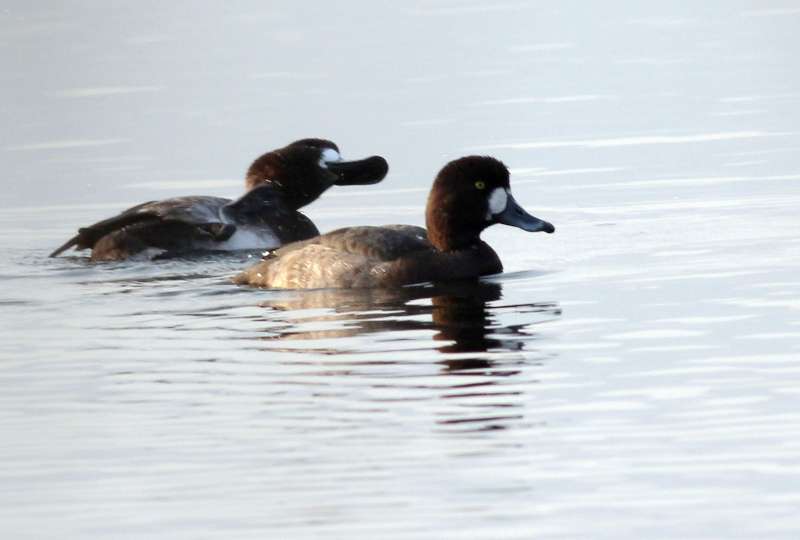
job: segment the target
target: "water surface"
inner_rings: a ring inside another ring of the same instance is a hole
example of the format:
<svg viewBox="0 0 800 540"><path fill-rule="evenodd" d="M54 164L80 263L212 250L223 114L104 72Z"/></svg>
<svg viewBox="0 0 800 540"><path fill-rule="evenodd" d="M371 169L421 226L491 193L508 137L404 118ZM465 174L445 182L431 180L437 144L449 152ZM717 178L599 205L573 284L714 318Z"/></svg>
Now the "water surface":
<svg viewBox="0 0 800 540"><path fill-rule="evenodd" d="M0 12L3 192L0 219L0 329L1 529L8 538L797 538L800 497L800 217L800 86L795 65L800 7L788 2L627 3L515 2L421 2L385 4L205 3L11 3ZM307 210L322 231L350 224L420 223L431 178L447 160L470 153L493 154L510 166L516 200L557 227L555 235L536 235L498 226L483 234L503 258L507 273L475 283L430 284L389 291L266 291L234 287L228 279L259 254L91 265L80 255L48 259L47 254L80 227L140 201L187 194L237 196L247 164L261 152L307 135L332 138L348 158L381 153L391 162L390 176L377 187L334 189Z"/></svg>

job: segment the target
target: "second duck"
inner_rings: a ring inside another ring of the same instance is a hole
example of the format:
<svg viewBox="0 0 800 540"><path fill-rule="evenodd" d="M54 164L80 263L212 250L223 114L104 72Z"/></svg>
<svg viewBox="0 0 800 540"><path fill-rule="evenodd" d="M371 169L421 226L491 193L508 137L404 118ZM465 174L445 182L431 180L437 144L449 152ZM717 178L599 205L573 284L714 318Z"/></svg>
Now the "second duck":
<svg viewBox="0 0 800 540"><path fill-rule="evenodd" d="M322 139L302 139L283 148L266 153L254 161L247 172L246 181L247 192L237 200L206 196L179 197L144 203L130 208L115 216L80 229L77 234L52 253L53 257L72 247L79 249L92 249L91 261L123 260L132 257L156 258L177 255L200 250L223 251L255 249L266 250L294 241L311 238L319 233L315 225L299 209L312 202L333 185L373 184L382 181L388 170L388 164L381 156L373 156L359 161L343 161L334 142Z"/></svg>

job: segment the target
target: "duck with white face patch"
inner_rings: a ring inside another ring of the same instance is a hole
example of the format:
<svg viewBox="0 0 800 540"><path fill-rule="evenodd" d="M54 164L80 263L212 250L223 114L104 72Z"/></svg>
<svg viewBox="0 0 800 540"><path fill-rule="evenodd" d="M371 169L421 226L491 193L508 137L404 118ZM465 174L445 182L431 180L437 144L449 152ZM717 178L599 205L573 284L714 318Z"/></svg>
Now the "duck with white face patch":
<svg viewBox="0 0 800 540"><path fill-rule="evenodd" d="M469 156L450 162L437 175L429 196L426 209L426 229L405 225L389 225L381 227L351 227L338 230L306 241L293 243L274 251L265 260L234 278L234 283L273 288L330 288L391 287L423 282L435 282L475 278L503 271L500 259L491 247L480 239L480 232L497 222L532 232L554 233L553 225L528 213L519 205L511 194L508 169L499 161L491 157Z"/></svg>
<svg viewBox="0 0 800 540"><path fill-rule="evenodd" d="M380 182L389 170L385 158L375 156L355 161L344 161L334 143L324 139L302 139L282 148L267 153L255 160L248 170L245 181L248 191L237 200L205 196L179 197L137 205L113 217L80 229L78 234L52 253L53 257L72 247L79 249L92 249L91 261L121 260L132 257L149 258L182 255L196 251L267 250L289 242L310 238L320 233L316 227L299 209L314 201L333 185L367 185Z"/></svg>

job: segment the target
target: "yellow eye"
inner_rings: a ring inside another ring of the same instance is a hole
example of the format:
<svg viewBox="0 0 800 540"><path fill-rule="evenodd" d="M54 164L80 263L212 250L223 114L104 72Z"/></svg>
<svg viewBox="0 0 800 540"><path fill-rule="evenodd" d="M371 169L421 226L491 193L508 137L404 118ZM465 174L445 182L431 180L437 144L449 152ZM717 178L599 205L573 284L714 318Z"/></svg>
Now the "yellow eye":
<svg viewBox="0 0 800 540"><path fill-rule="evenodd" d="M475 182L474 185L477 189L481 190L485 189L486 185L484 181L481 181L479 180Z"/></svg>

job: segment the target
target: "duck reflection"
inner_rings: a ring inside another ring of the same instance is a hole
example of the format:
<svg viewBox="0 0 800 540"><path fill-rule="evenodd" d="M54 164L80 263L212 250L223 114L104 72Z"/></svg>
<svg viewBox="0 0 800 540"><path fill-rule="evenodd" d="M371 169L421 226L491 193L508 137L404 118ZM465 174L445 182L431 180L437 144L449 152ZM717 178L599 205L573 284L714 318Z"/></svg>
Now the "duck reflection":
<svg viewBox="0 0 800 540"><path fill-rule="evenodd" d="M503 340L489 337L495 323L490 314L490 303L501 299L502 287L496 283L479 283L470 286L445 292L432 297L432 323L439 331L433 338L438 341L451 341L451 344L439 347L440 352L483 352L495 348L502 348L508 350L522 350L523 341L513 339ZM518 325L512 330L513 335L524 336L523 325Z"/></svg>
<svg viewBox="0 0 800 540"><path fill-rule="evenodd" d="M272 291L262 306L268 309L260 320L268 324L261 339L267 351L292 353L287 362L307 367L302 372L315 385L330 385L343 392L352 387L370 386L368 402L372 408L377 402L395 408L403 402L427 404L438 428L447 431L484 431L510 428L522 421L526 389L535 378L525 367L542 363L546 355L532 347L537 338L536 325L559 316L558 305L550 302L514 303L504 301L502 281L471 281L393 289ZM357 402L366 398L357 390L352 397Z"/></svg>
<svg viewBox="0 0 800 540"><path fill-rule="evenodd" d="M529 326L558 315L558 305L549 302L508 305L502 305L502 286L500 282L470 281L390 289L331 289L307 291L285 291L260 304L286 316L284 324L268 329L273 334L263 339L285 343L297 340L325 342L324 346L299 348L287 345L269 348L276 351L295 352L304 351L327 354L353 353L352 340L343 340L340 346L331 346L329 339L372 336L386 343L409 340L418 345L424 341L422 332L431 331L436 350L444 353L485 353L489 351L522 351L534 335ZM492 366L486 357L464 358L460 356L442 361L448 369L471 369ZM498 317L500 313L513 314L514 324L503 324ZM364 348L366 353L383 352L373 346ZM397 347L389 347L386 352L397 351ZM284 317L269 317L273 322Z"/></svg>

